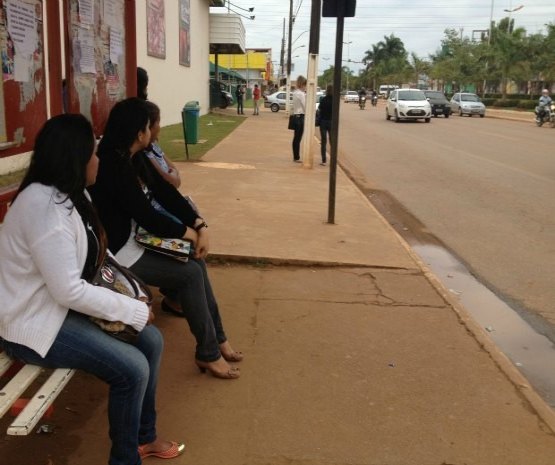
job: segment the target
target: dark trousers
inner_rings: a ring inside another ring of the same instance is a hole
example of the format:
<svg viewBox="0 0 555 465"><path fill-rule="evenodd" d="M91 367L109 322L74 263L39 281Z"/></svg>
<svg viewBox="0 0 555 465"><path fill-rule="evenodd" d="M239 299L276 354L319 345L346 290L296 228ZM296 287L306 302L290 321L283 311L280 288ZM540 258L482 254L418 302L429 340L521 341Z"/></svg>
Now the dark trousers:
<svg viewBox="0 0 555 465"><path fill-rule="evenodd" d="M331 149L331 121L321 120L320 123L321 147L321 155L322 163L326 163L326 147L327 141L329 138L330 147Z"/></svg>
<svg viewBox="0 0 555 465"><path fill-rule="evenodd" d="M294 160L300 160L300 145L302 138L304 130L304 114L300 115L295 115L294 132L294 137L292 142L293 156Z"/></svg>
<svg viewBox="0 0 555 465"><path fill-rule="evenodd" d="M243 97L238 97L237 100L237 113L239 114L243 114L244 110L243 109Z"/></svg>
<svg viewBox="0 0 555 465"><path fill-rule="evenodd" d="M183 262L151 251L145 251L142 256L130 269L149 285L159 287L161 293L180 303L191 332L194 336L197 344L195 356L199 361L211 362L220 358L219 344L224 343L226 339L216 300L207 273L205 261L192 259L187 262Z"/></svg>

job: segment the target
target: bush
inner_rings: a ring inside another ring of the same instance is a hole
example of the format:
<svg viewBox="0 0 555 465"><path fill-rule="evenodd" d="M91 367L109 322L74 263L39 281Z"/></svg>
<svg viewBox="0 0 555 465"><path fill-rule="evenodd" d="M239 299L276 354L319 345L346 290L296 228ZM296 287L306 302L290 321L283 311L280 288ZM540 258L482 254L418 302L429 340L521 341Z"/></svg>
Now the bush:
<svg viewBox="0 0 555 465"><path fill-rule="evenodd" d="M487 107L490 106L492 106L497 99L495 98L485 98L481 99L483 104Z"/></svg>
<svg viewBox="0 0 555 465"><path fill-rule="evenodd" d="M535 100L520 100L517 106L518 108L523 109L530 110L534 110L537 104L537 101Z"/></svg>
<svg viewBox="0 0 555 465"><path fill-rule="evenodd" d="M519 102L515 100L505 99L498 99L494 102L493 106L503 108L512 108L517 107L517 106Z"/></svg>

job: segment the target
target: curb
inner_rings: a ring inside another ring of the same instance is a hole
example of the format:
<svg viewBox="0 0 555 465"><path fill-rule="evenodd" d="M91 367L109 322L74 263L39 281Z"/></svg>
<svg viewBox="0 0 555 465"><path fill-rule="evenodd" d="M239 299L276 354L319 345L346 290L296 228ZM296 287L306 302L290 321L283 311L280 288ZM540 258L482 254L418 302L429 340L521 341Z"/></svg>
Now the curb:
<svg viewBox="0 0 555 465"><path fill-rule="evenodd" d="M454 311L460 321L484 351L488 353L494 363L514 386L517 391L553 433L555 433L555 412L537 392L526 378L490 338L483 328L475 321L468 310L450 294L445 286L422 260L399 233L391 226L346 172L342 161L338 161L338 165L349 182L353 184L356 190L380 219L398 240L405 249L426 278L436 291Z"/></svg>

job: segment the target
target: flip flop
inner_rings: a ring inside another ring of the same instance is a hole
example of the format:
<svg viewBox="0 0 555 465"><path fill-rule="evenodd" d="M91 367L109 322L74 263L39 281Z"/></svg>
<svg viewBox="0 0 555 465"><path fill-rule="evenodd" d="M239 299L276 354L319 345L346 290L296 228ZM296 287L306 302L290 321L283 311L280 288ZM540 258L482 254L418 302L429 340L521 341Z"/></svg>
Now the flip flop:
<svg viewBox="0 0 555 465"><path fill-rule="evenodd" d="M176 310L167 304L164 298L161 302L161 310L167 313L169 313L179 317L184 318L185 314L181 311Z"/></svg>
<svg viewBox="0 0 555 465"><path fill-rule="evenodd" d="M185 449L185 444L181 443L181 444L171 441L171 447L165 451L159 452L145 452L144 449L146 445L140 446L138 448L139 453L141 460L147 457L151 456L164 459L171 459L177 457L183 453Z"/></svg>

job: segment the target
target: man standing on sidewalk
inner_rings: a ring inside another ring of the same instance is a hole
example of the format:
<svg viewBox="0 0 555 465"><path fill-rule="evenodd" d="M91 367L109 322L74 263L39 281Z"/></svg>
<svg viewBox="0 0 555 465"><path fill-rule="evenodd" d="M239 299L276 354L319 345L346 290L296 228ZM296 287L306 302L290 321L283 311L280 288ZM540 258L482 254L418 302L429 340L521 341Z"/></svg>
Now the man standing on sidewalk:
<svg viewBox="0 0 555 465"><path fill-rule="evenodd" d="M237 101L237 114L244 114L243 107L243 100L244 92L243 88L241 84L239 84L236 89L235 94Z"/></svg>
<svg viewBox="0 0 555 465"><path fill-rule="evenodd" d="M255 83L253 92L254 110L253 115L259 115L259 108L260 90L257 83L256 85Z"/></svg>

